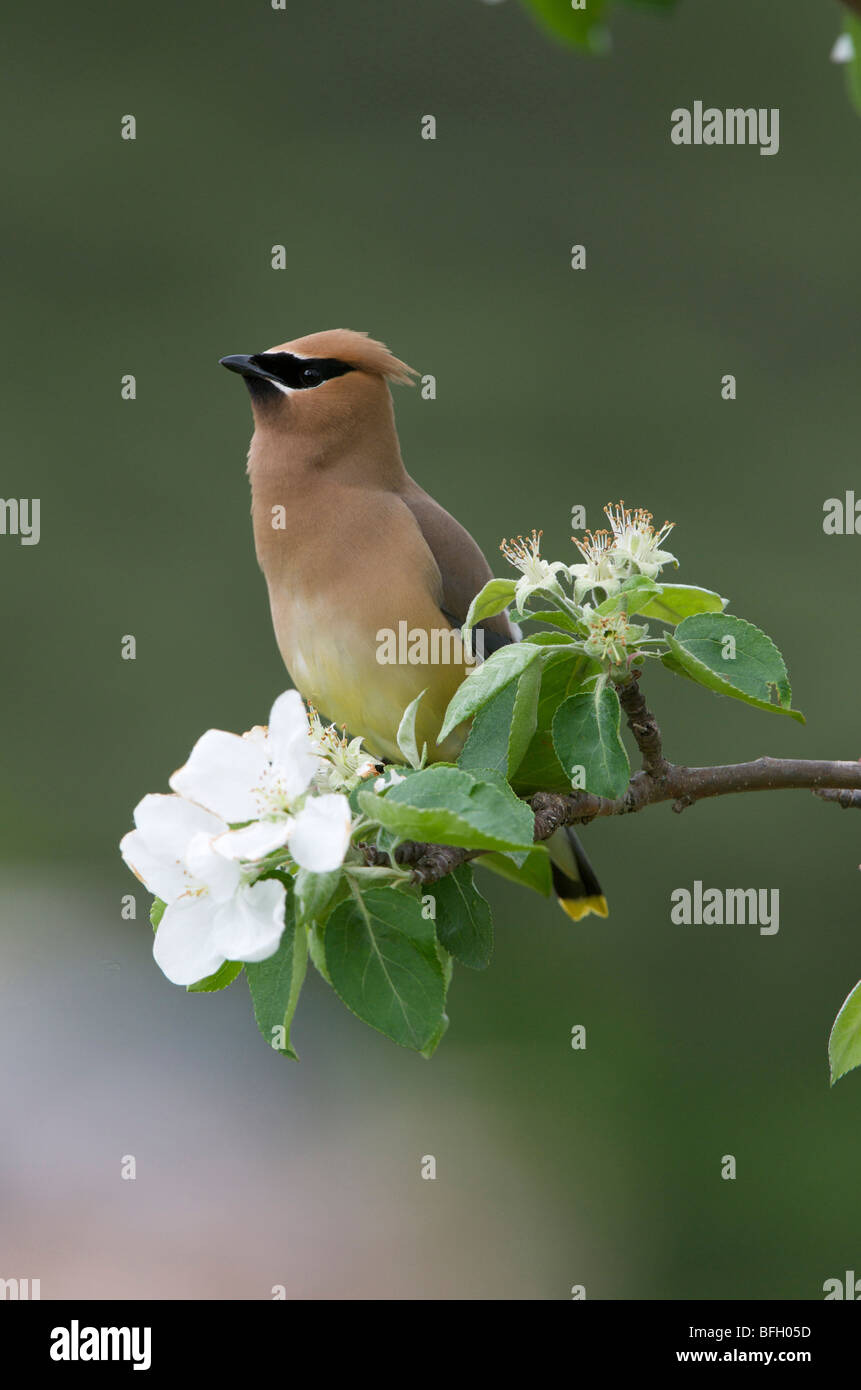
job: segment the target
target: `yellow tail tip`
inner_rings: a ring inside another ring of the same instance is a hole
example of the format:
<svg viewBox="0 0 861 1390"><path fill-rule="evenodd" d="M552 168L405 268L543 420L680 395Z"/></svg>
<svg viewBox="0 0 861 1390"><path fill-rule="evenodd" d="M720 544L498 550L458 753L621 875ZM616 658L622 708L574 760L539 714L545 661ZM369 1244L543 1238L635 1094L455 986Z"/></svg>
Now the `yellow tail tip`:
<svg viewBox="0 0 861 1390"><path fill-rule="evenodd" d="M572 920L577 921L591 914L604 918L608 917L608 905L605 897L602 895L575 899L557 899L561 908Z"/></svg>

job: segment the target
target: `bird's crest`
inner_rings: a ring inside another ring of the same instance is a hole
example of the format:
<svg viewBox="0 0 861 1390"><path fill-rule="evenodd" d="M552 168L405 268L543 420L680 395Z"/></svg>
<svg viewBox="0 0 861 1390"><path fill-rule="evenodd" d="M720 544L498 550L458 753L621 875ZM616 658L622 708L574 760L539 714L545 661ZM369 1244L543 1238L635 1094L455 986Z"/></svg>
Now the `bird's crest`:
<svg viewBox="0 0 861 1390"><path fill-rule="evenodd" d="M291 352L302 356L335 359L342 361L359 370L377 374L392 383L413 385L412 379L418 372L393 355L383 343L369 337L366 333L345 329L335 329L318 332L266 350L270 352Z"/></svg>

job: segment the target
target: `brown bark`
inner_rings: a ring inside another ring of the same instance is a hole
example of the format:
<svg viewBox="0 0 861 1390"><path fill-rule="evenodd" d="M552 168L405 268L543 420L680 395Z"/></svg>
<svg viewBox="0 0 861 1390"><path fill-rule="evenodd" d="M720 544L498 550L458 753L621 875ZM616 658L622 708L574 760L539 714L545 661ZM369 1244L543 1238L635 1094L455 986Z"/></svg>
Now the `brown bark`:
<svg viewBox="0 0 861 1390"><path fill-rule="evenodd" d="M669 800L678 813L700 800L737 793L800 789L811 790L824 800L861 809L861 761L840 761L760 758L750 762L704 767L687 767L668 762L663 753L661 731L640 690L636 672L630 681L617 687L623 711L643 759L642 769L634 773L625 792L618 798L604 798L584 791L565 794L542 792L527 798L535 816L534 840L539 843L549 838L560 826L584 824L598 818L634 813ZM482 852L407 841L396 849L397 863L412 867L412 879L419 884L431 884ZM370 846L363 846L366 861L379 864L389 860Z"/></svg>

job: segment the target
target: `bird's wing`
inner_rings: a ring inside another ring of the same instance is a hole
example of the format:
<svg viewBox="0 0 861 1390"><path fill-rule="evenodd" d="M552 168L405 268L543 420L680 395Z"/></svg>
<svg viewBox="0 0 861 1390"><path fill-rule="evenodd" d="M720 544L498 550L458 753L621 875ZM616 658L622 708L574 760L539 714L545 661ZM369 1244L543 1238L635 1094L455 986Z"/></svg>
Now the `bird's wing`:
<svg viewBox="0 0 861 1390"><path fill-rule="evenodd" d="M466 529L411 479L410 484L401 495L416 521L439 570L442 582L441 609L455 627L465 622L471 601L493 575L482 551ZM501 613L478 624L486 630L485 648L487 653L515 639L515 634L506 613Z"/></svg>

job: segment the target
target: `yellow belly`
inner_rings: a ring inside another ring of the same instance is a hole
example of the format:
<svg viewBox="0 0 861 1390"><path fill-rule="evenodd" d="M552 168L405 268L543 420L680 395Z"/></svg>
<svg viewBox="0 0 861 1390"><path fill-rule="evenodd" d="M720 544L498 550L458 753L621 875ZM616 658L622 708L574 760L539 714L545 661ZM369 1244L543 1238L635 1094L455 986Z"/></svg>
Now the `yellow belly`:
<svg viewBox="0 0 861 1390"><path fill-rule="evenodd" d="M463 663L459 637L443 628L413 626L398 618L393 627L372 629L343 618L315 621L307 606L301 614L294 610L288 622L282 610L276 625L281 653L292 681L303 697L333 723L345 726L351 736L361 735L368 750L375 756L399 762L404 761L395 737L405 708L424 690L415 728L419 750L426 742L429 761L453 761L463 746L465 731L457 730L439 747L435 741L451 698L470 668Z"/></svg>

